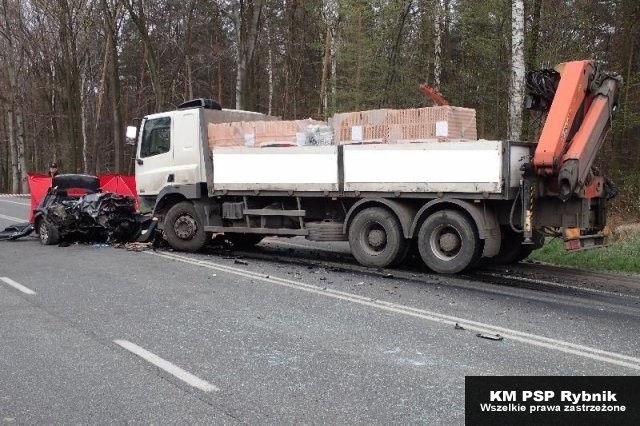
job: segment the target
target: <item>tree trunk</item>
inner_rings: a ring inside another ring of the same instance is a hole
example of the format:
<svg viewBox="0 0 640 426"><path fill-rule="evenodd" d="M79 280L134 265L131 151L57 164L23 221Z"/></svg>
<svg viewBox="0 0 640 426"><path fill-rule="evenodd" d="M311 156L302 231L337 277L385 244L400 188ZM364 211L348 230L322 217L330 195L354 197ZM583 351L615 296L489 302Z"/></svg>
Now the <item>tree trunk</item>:
<svg viewBox="0 0 640 426"><path fill-rule="evenodd" d="M82 141L83 171L85 174L89 174L89 143L86 128L87 124L86 113L86 94L85 90L86 84L86 70L84 70L81 79L80 105L81 125Z"/></svg>
<svg viewBox="0 0 640 426"><path fill-rule="evenodd" d="M19 189L20 193L25 193L28 186L27 181L27 174L25 148L26 147L25 136L25 130L23 109L19 101L16 106L15 116L16 118L16 129L17 133L16 138L17 155L19 184Z"/></svg>
<svg viewBox="0 0 640 426"><path fill-rule="evenodd" d="M271 28L270 24L267 28L268 52L267 73L268 71L268 115L272 115L273 104L274 90L274 74L273 67L274 69L273 60L273 49L271 37Z"/></svg>
<svg viewBox="0 0 640 426"><path fill-rule="evenodd" d="M332 32L331 27L327 26L325 41L320 84L320 97L318 111L318 118L326 116L327 104L328 100L327 91L327 81L331 57L332 36Z"/></svg>
<svg viewBox="0 0 640 426"><path fill-rule="evenodd" d="M511 49L512 62L511 73L511 79L509 101L509 125L508 136L510 140L518 141L521 139L522 119L522 110L524 95L525 72L524 51L524 7L523 0L512 0L512 26Z"/></svg>
<svg viewBox="0 0 640 426"><path fill-rule="evenodd" d="M134 0L125 0L125 5L133 22L136 27L145 47L146 55L146 61L149 73L151 84L155 99L155 111L159 111L163 109L164 105L164 90L161 79L160 70L160 66L155 47L150 37L143 5L141 1L137 10L134 7Z"/></svg>
<svg viewBox="0 0 640 426"><path fill-rule="evenodd" d="M247 88L247 68L248 64L253 58L263 6L263 0L255 0L255 3L250 3L253 7L248 11L245 10L248 3L242 0L235 3L233 7L233 14L235 38L236 49L235 54L237 68L236 81L236 109L245 109L246 105L245 96L245 92ZM250 16L251 22L247 23L247 15L250 11Z"/></svg>
<svg viewBox="0 0 640 426"><path fill-rule="evenodd" d="M442 49L442 24L443 8L441 0L435 0L434 17L434 42L433 83L433 87L438 90L440 89L442 67L441 63Z"/></svg>
<svg viewBox="0 0 640 426"><path fill-rule="evenodd" d="M20 180L18 164L18 156L16 143L14 129L14 116L13 105L9 105L6 118L6 127L10 158L10 162L12 183L11 192L14 193L19 193L19 186Z"/></svg>
<svg viewBox="0 0 640 426"><path fill-rule="evenodd" d="M408 0L399 17L396 29L395 40L391 51L389 55L387 75L385 82L383 102L384 105L388 105L390 101L390 94L392 86L396 78L397 72L397 62L400 51L400 47L406 23L413 4L413 0Z"/></svg>

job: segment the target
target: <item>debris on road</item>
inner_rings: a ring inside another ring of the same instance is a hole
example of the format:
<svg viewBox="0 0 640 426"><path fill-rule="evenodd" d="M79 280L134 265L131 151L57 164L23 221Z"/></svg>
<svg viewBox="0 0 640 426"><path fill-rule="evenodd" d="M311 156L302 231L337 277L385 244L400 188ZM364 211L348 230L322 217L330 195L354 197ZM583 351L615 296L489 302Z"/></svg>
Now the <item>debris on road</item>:
<svg viewBox="0 0 640 426"><path fill-rule="evenodd" d="M14 224L6 228L2 231L0 231L0 240L10 240L12 241L32 233L34 229L33 225L27 221L26 223Z"/></svg>
<svg viewBox="0 0 640 426"><path fill-rule="evenodd" d="M499 334L493 334L477 333L476 336L484 339L496 341L501 341L505 338Z"/></svg>
<svg viewBox="0 0 640 426"><path fill-rule="evenodd" d="M464 330L466 329L462 326L458 324L460 323L455 323L455 327L453 327L457 330Z"/></svg>
<svg viewBox="0 0 640 426"><path fill-rule="evenodd" d="M123 248L127 250L128 251L134 251L139 252L148 250L153 249L153 243L130 242L128 243L120 243L114 244L115 249L116 248Z"/></svg>
<svg viewBox="0 0 640 426"><path fill-rule="evenodd" d="M248 262L247 262L243 260L238 259L234 259L234 263L237 264L244 265L248 265Z"/></svg>

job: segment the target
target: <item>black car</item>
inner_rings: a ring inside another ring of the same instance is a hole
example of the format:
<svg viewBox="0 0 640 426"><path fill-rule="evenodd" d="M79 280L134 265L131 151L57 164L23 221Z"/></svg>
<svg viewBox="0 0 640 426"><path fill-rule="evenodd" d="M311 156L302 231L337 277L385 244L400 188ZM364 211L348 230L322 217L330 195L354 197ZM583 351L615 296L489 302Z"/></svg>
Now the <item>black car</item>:
<svg viewBox="0 0 640 426"><path fill-rule="evenodd" d="M41 244L46 245L53 245L60 242L60 225L57 220L53 218L55 209L61 211L73 207L83 195L98 193L100 190L100 182L97 176L74 174L63 174L52 177L52 184L38 206L34 211L33 220L35 231L39 236Z"/></svg>
<svg viewBox="0 0 640 426"><path fill-rule="evenodd" d="M40 242L44 245L52 245L62 242L69 243L78 241L83 242L112 243L133 241L149 219L135 212L135 198L101 191L99 179L95 176L70 174L54 176L51 187L34 213L34 223L36 232L39 236Z"/></svg>

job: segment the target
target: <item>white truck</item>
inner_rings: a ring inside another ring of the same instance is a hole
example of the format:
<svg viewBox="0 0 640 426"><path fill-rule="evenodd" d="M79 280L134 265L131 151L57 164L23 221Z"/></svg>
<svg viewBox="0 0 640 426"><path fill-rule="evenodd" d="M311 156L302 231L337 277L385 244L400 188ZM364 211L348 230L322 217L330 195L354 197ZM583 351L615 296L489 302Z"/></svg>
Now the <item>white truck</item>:
<svg viewBox="0 0 640 426"><path fill-rule="evenodd" d="M564 235L566 249L578 249L606 243L607 231L605 209L607 195L606 180L591 170L594 155L567 158L569 151L585 138L589 153L597 152L605 128L609 124L619 80L616 76L582 73L582 68L592 69L589 61L578 61L580 72L566 66L557 77L553 103L534 90L531 94L532 106L546 109L550 117L567 117L566 122L575 123L570 133L559 130L553 143L561 145L551 164L537 165L538 154L548 155L552 142L530 144L508 141L439 142L251 148L247 147L209 148L206 127L211 123L264 120L263 114L222 109L213 101L188 102L177 110L145 116L139 129L127 128L128 137L137 139L136 180L140 201L149 208L170 245L178 251L198 251L214 235L223 234L239 248L257 244L265 236L303 236L312 241L349 241L351 251L360 264L379 268L399 264L415 247L428 268L439 273L457 273L475 267L483 257L506 263L520 260L542 244L546 234ZM575 88L576 73L585 74L583 96L579 103L587 106L583 115L564 105L565 92ZM612 108L600 113L597 122L605 125L594 129L588 113L601 101ZM542 136L549 138L547 127L546 123ZM598 85L590 84L598 77Z"/></svg>

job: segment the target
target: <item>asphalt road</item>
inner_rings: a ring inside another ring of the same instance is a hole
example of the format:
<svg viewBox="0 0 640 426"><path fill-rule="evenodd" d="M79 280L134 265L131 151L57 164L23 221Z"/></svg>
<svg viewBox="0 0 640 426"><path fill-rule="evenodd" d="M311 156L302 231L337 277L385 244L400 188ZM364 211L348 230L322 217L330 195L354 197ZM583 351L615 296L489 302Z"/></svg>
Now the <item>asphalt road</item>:
<svg viewBox="0 0 640 426"><path fill-rule="evenodd" d="M379 271L358 267L343 244L312 244L300 239L267 239L251 252L231 254L214 248L198 255L163 251L135 252L100 246L43 247L31 236L15 242L0 242L0 423L32 424L137 422L141 423L278 424L298 423L381 424L461 424L464 420L464 377L471 375L638 375L640 371L640 276L589 273L525 264L506 269L488 269L460 277L438 276L419 268ZM0 229L27 217L29 199L1 197L0 202ZM479 338L478 333L502 335L501 342Z"/></svg>

